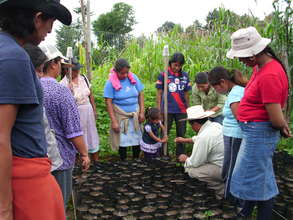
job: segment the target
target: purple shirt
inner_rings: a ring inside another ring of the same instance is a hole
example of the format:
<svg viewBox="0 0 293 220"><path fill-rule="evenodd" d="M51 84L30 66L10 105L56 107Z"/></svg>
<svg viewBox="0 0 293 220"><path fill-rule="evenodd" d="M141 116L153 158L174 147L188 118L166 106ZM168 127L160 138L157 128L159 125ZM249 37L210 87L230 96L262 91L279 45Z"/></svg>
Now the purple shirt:
<svg viewBox="0 0 293 220"><path fill-rule="evenodd" d="M65 170L73 167L74 166L76 154L77 152L74 146L68 139L83 135L81 127L79 113L73 96L68 88L58 83L54 78L49 77L45 77L40 79L44 94L44 106L46 110L46 114L51 128L54 129L60 153L63 160L63 164L57 170Z"/></svg>

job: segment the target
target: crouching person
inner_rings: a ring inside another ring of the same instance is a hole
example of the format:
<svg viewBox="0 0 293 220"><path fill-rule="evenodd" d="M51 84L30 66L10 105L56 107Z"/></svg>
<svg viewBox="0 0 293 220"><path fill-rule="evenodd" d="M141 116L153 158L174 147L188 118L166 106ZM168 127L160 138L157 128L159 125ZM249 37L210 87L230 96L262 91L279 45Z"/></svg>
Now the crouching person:
<svg viewBox="0 0 293 220"><path fill-rule="evenodd" d="M206 182L208 187L215 190L216 195L217 199L222 199L224 192L224 183L221 174L222 165L223 161L224 149L222 127L219 123L209 121L208 117L215 113L214 112L208 111L205 112L202 106L198 105L197 106L193 106L187 109L187 118L193 130L197 132L197 136L191 138L187 138L177 137L174 142L187 143L193 143L192 155L189 158L186 154L181 154L178 159L180 162L184 162L185 172L187 172L191 178L196 178L200 181Z"/></svg>

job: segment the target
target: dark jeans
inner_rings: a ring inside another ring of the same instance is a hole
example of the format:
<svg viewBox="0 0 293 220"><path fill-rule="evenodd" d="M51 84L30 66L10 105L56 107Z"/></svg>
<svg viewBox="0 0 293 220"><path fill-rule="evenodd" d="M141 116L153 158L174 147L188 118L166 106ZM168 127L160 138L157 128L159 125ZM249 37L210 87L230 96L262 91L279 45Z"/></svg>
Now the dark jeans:
<svg viewBox="0 0 293 220"><path fill-rule="evenodd" d="M209 117L209 120L213 122L217 122L221 124L222 125L224 117L223 115L219 115L217 116L213 118L214 117Z"/></svg>
<svg viewBox="0 0 293 220"><path fill-rule="evenodd" d="M125 160L127 156L127 147L119 147L119 152L120 158L121 160ZM132 146L133 158L133 159L137 159L139 158L140 150L140 146Z"/></svg>
<svg viewBox="0 0 293 220"><path fill-rule="evenodd" d="M272 215L272 212L274 201L273 197L272 199L264 201L244 201L244 205L242 209L238 215L240 217L247 217L251 215L255 206L257 206L257 220L270 220Z"/></svg>
<svg viewBox="0 0 293 220"><path fill-rule="evenodd" d="M186 113L169 113L168 116L168 126L167 124L168 136L172 127L173 122L175 119L176 127L176 137L184 137L186 132L186 121L179 121L182 119L188 118ZM176 154L177 158L180 154L184 154L185 152L185 145L181 143L177 143L176 146Z"/></svg>
<svg viewBox="0 0 293 220"><path fill-rule="evenodd" d="M65 211L66 209L66 205L69 200L71 196L72 190L72 168L65 170L56 170L52 172L52 174L55 178L60 187L60 188L62 192L64 203Z"/></svg>
<svg viewBox="0 0 293 220"><path fill-rule="evenodd" d="M241 143L242 139L240 138L236 138L225 136L224 137L224 157L222 171L222 177L225 182L225 189L224 198L233 198L233 197L230 192L230 183L237 156Z"/></svg>

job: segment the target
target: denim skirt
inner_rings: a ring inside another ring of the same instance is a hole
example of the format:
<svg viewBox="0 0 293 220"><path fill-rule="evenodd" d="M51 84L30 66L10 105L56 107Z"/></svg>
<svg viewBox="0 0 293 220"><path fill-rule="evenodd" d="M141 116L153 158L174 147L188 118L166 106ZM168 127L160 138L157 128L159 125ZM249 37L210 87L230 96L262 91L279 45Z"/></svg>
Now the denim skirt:
<svg viewBox="0 0 293 220"><path fill-rule="evenodd" d="M272 127L271 122L241 122L240 125L242 131L243 137L242 141L233 172L230 185L230 192L236 197L245 200L251 200L262 201L271 199L279 193L276 182L273 168L272 159L276 146L280 138L280 132Z"/></svg>

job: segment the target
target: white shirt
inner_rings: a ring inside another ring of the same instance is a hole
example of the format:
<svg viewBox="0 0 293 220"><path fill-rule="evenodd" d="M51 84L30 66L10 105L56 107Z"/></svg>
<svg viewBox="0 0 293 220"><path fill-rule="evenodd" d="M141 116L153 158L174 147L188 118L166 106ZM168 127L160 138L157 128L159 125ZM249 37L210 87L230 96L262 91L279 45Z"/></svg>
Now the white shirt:
<svg viewBox="0 0 293 220"><path fill-rule="evenodd" d="M222 127L219 123L207 121L201 128L197 136L191 137L194 143L192 153L192 155L186 159L184 167L192 167L196 168L207 163L211 163L222 167L224 155L224 148Z"/></svg>

